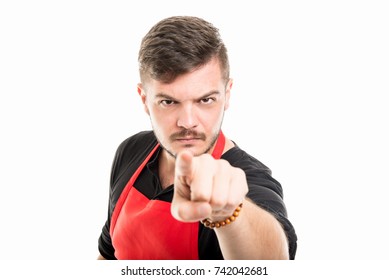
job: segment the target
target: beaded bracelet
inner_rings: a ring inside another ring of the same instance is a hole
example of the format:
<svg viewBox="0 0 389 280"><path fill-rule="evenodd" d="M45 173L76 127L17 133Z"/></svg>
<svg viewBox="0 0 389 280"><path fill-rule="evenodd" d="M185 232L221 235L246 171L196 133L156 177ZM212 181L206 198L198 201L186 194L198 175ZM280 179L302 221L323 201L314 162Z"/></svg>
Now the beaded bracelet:
<svg viewBox="0 0 389 280"><path fill-rule="evenodd" d="M225 226L235 221L237 217L238 217L243 205L242 202L234 211L234 213L229 217L222 221L218 221L214 222L212 221L207 218L201 221L201 222L204 226L209 228L214 229L215 227L218 228Z"/></svg>

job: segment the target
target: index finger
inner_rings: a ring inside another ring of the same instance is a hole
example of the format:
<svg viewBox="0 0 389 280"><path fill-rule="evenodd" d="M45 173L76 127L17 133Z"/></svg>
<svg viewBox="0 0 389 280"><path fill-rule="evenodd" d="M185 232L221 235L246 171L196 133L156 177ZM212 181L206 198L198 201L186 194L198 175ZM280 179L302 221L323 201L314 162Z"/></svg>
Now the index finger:
<svg viewBox="0 0 389 280"><path fill-rule="evenodd" d="M193 163L193 156L190 152L184 151L180 153L179 153L176 158L175 171L175 176L182 185L190 186L191 181L194 173L193 166L192 161Z"/></svg>

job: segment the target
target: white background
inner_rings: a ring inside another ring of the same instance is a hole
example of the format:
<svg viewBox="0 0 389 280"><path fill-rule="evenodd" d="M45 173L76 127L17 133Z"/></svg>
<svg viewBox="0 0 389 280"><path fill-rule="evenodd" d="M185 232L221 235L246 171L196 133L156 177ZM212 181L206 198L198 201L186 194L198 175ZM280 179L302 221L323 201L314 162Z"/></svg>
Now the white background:
<svg viewBox="0 0 389 280"><path fill-rule="evenodd" d="M97 239L106 218L110 168L117 145L127 137L141 130L150 129L149 121L135 90L138 81L137 54L141 38L158 20L171 15L193 15L203 17L219 28L229 51L234 82L230 109L226 113L223 130L227 136L271 168L274 176L283 185L285 202L299 238L296 258L303 260L340 259L387 259L389 247L388 206L387 202L389 141L388 131L389 55L389 10L386 1L147 1L16 1L0 2L0 194L1 240L0 259L24 259L84 260L97 258Z"/></svg>

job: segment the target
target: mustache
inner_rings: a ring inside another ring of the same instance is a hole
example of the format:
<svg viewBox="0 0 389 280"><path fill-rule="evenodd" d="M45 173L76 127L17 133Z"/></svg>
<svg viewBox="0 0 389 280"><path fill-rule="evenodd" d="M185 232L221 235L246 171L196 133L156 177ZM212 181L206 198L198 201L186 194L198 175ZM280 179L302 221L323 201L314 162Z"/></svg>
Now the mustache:
<svg viewBox="0 0 389 280"><path fill-rule="evenodd" d="M189 129L185 129L171 135L170 138L171 142L172 141L179 139L190 137L191 138L195 138L203 140L207 139L206 138L205 134Z"/></svg>

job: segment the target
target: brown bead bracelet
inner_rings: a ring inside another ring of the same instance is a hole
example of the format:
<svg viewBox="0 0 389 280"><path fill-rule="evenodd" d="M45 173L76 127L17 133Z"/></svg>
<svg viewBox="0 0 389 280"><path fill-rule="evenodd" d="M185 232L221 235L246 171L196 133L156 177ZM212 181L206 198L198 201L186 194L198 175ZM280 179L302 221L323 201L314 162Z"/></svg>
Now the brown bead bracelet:
<svg viewBox="0 0 389 280"><path fill-rule="evenodd" d="M201 222L204 226L212 229L217 228L219 228L227 225L235 221L237 217L238 217L243 205L243 203L241 203L234 211L234 213L229 217L222 221L218 221L214 222L212 221L207 218L201 221Z"/></svg>

